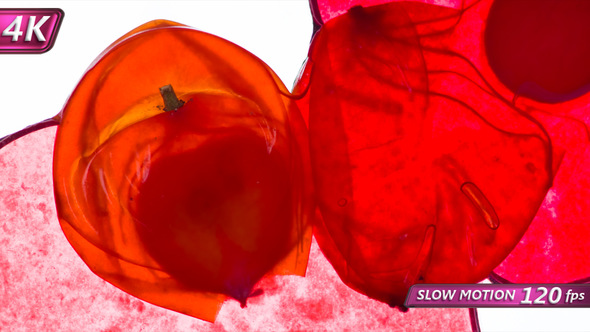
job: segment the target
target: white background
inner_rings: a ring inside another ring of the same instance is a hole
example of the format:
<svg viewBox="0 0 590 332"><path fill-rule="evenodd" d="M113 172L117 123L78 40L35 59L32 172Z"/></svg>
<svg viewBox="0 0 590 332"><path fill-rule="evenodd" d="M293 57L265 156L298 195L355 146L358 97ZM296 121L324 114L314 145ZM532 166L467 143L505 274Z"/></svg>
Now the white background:
<svg viewBox="0 0 590 332"><path fill-rule="evenodd" d="M179 22L230 40L255 54L275 70L286 86L290 88L306 56L312 30L312 23L307 0L219 1L48 1L1 1L0 8L62 8L66 15L53 49L42 55L20 55L0 54L0 137L57 114L89 64L109 44L128 31L148 21L161 18ZM482 331L590 331L590 309L479 309Z"/></svg>

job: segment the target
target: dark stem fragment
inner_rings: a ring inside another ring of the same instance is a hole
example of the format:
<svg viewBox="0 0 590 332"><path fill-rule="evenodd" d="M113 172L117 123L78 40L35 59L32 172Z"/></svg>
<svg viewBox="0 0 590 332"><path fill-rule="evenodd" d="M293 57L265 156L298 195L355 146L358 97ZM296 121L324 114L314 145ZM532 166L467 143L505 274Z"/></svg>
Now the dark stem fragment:
<svg viewBox="0 0 590 332"><path fill-rule="evenodd" d="M165 106L164 110L167 111L174 111L183 106L184 105L184 101L180 100L176 95L173 89L172 85L168 84L160 88L160 93L164 102L164 106Z"/></svg>

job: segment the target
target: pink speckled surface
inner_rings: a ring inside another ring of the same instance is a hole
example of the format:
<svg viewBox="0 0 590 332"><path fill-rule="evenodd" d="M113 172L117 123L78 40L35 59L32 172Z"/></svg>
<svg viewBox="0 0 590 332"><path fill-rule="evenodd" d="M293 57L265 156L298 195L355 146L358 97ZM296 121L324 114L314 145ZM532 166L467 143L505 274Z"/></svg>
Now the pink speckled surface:
<svg viewBox="0 0 590 332"><path fill-rule="evenodd" d="M264 294L250 300L247 308L241 309L236 301L229 301L224 304L215 323L209 323L148 304L117 289L91 273L67 242L59 227L54 206L51 173L52 151L56 128L47 128L17 140L0 150L0 331L259 331L340 331L345 330L368 331L423 330L436 331L440 330L471 331L468 309L413 309L404 314L383 304L352 291L341 282L314 242L307 277L277 277L263 281Z"/></svg>
<svg viewBox="0 0 590 332"><path fill-rule="evenodd" d="M590 252L590 243L587 239L590 235L590 224L585 221L590 211L590 206L587 202L587 198L590 193L590 147L585 143L572 146L562 162L560 170L556 177L553 188L549 192L540 210L522 239L509 256L493 271L501 277L515 283L535 283L550 282L563 283L586 280L590 277L590 267L587 263ZM570 133L576 132L570 126Z"/></svg>

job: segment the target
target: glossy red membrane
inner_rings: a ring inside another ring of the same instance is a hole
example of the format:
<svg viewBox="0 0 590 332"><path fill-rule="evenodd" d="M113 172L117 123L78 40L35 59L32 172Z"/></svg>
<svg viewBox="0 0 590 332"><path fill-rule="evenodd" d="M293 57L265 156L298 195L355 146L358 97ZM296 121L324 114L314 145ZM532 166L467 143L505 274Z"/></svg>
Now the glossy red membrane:
<svg viewBox="0 0 590 332"><path fill-rule="evenodd" d="M77 252L97 275L135 296L158 305L207 320L213 320L226 296L232 297L245 306L247 298L261 293L255 285L264 277L277 274L304 274L311 237L308 219L312 207L306 133L300 114L279 79L264 63L246 51L220 38L167 21L153 21L129 33L107 49L83 77L64 109L56 141L54 175L57 208L64 233ZM158 88L171 84L184 105L177 109L166 111Z"/></svg>

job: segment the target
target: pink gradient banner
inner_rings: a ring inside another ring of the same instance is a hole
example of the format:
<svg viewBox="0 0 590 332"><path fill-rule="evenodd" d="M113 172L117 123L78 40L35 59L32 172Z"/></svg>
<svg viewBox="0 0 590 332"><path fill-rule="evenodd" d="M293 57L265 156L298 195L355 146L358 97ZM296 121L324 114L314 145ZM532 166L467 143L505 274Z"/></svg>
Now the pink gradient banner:
<svg viewBox="0 0 590 332"><path fill-rule="evenodd" d="M54 44L62 21L65 13L60 9L4 9L0 8L0 53L43 53L50 50Z"/></svg>
<svg viewBox="0 0 590 332"><path fill-rule="evenodd" d="M406 307L590 307L590 284L424 284L411 286L405 303Z"/></svg>

